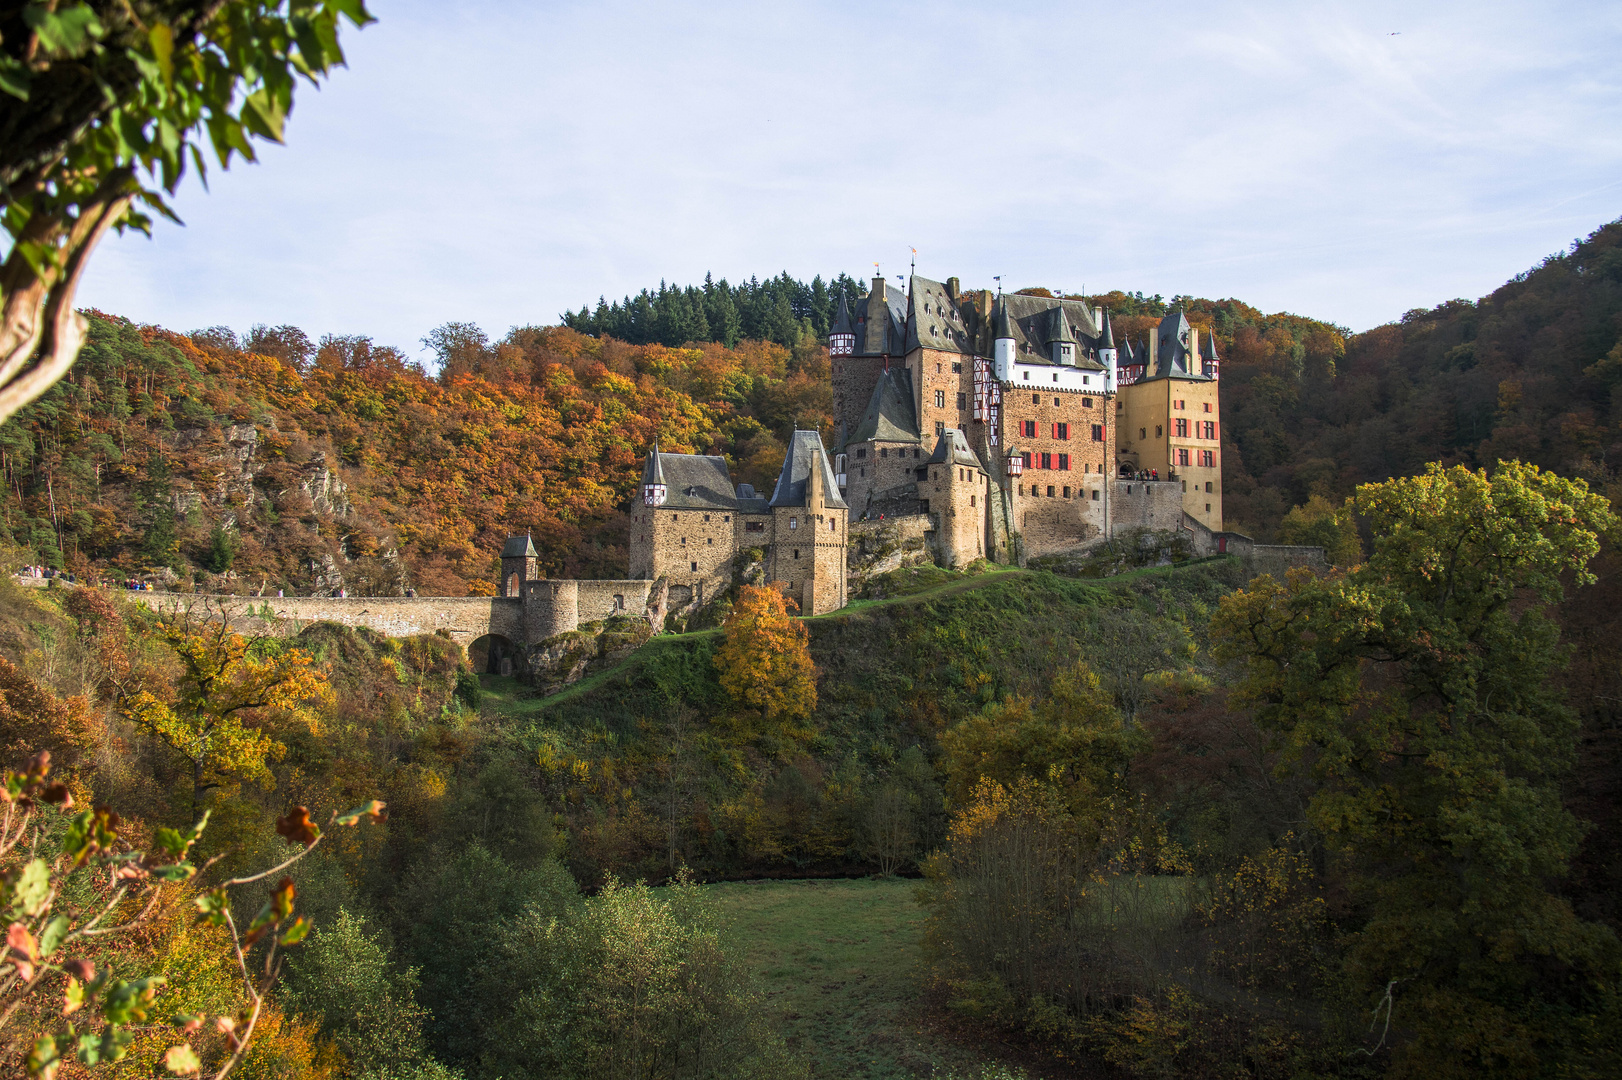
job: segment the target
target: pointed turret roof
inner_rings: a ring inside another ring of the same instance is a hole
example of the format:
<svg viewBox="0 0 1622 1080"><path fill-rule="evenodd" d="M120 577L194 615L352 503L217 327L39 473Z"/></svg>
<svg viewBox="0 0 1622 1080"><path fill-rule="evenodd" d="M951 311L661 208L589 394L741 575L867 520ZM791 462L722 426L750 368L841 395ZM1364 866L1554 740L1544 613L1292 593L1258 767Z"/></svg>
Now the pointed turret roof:
<svg viewBox="0 0 1622 1080"><path fill-rule="evenodd" d="M1098 347L1102 349L1115 349L1112 326L1107 308L1102 313L1102 324L1100 338Z"/></svg>
<svg viewBox="0 0 1622 1080"><path fill-rule="evenodd" d="M837 314L831 330L831 334L854 334L854 326L845 295L841 289L839 306Z"/></svg>
<svg viewBox="0 0 1622 1080"><path fill-rule="evenodd" d="M846 508L820 436L817 432L795 430L770 503L771 507L806 506L808 479L813 469L820 470L824 501L830 508Z"/></svg>
<svg viewBox="0 0 1622 1080"><path fill-rule="evenodd" d="M911 372L904 368L892 368L880 374L863 418L845 444L873 441L916 441L920 436L913 403Z"/></svg>
<svg viewBox="0 0 1622 1080"><path fill-rule="evenodd" d="M1013 339L1015 336L1007 302L999 296L993 316L993 338L998 340L1003 339Z"/></svg>
<svg viewBox="0 0 1622 1080"><path fill-rule="evenodd" d="M642 485L664 485L665 481L660 452L657 441L655 441L646 458L642 480Z"/></svg>
<svg viewBox="0 0 1622 1080"><path fill-rule="evenodd" d="M960 429L947 428L939 438L935 449L927 464L951 464L972 467L984 471L984 467L978 457L969 446L966 436Z"/></svg>
<svg viewBox="0 0 1622 1080"><path fill-rule="evenodd" d="M502 559L515 558L537 557L538 553L529 534L521 536L510 536L507 540L501 554Z"/></svg>
<svg viewBox="0 0 1622 1080"><path fill-rule="evenodd" d="M1200 353L1203 359L1215 361L1219 359L1215 347L1214 334L1207 332L1202 337Z"/></svg>

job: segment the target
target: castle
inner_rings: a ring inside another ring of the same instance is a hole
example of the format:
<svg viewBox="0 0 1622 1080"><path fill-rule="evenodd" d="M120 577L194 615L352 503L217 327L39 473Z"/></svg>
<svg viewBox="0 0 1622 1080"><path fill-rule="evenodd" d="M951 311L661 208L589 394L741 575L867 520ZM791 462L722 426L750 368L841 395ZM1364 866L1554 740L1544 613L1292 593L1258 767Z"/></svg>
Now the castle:
<svg viewBox="0 0 1622 1080"><path fill-rule="evenodd" d="M1218 355L1180 311L1166 317L1141 346L1117 347L1108 312L1079 300L962 291L956 278L941 283L914 275L904 293L877 276L853 314L843 297L829 339L837 438L831 463L817 432L796 431L771 498L760 497L747 485L733 485L724 458L650 451L632 524L630 575L670 582L672 603L700 603L729 587L737 559L755 562L811 615L844 606L848 531L882 519L927 518L939 562L956 567L983 557L1004 562L1080 549L1129 528L1222 530Z"/></svg>

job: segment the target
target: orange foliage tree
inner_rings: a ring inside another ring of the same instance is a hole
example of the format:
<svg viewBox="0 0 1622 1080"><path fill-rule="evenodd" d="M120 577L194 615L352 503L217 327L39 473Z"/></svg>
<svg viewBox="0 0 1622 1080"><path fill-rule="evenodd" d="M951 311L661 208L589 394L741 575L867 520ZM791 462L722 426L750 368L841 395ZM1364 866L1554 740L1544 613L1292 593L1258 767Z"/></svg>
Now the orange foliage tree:
<svg viewBox="0 0 1622 1080"><path fill-rule="evenodd" d="M785 596L775 588L745 586L724 626L724 641L714 658L721 686L741 708L729 721L740 741L763 735L800 741L811 733L805 723L817 706L816 669L810 654L805 626L789 615Z"/></svg>

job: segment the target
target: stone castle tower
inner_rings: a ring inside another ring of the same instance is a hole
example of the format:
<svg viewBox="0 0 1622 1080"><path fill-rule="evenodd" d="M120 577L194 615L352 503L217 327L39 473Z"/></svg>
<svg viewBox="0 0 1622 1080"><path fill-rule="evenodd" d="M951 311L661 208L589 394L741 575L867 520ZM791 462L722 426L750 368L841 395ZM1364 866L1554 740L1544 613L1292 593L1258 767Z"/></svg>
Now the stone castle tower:
<svg viewBox="0 0 1622 1080"><path fill-rule="evenodd" d="M635 578L667 580L673 605L709 602L731 586L735 561L757 551L768 580L781 586L807 616L835 610L846 603L848 510L819 435L811 431L795 431L772 496L762 497L749 485L733 485L724 457L666 453L655 446L645 459L640 504L633 508L629 573Z"/></svg>

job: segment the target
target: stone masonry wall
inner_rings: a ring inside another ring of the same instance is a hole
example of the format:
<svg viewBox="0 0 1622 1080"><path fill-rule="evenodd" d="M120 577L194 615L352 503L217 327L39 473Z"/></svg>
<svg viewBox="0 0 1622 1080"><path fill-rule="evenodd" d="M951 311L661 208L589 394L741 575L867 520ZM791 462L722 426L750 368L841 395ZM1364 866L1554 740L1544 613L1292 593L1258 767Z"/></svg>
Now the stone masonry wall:
<svg viewBox="0 0 1622 1080"><path fill-rule="evenodd" d="M292 597L282 598L217 597L188 594L145 594L139 598L157 611L178 611L203 602L223 603L232 614L232 624L242 629L261 630L276 622L307 624L324 620L348 626L365 626L389 636L409 636L445 630L464 647L483 635L496 633L515 642L523 641L523 602L517 599L484 597L446 598L405 597L357 598Z"/></svg>
<svg viewBox="0 0 1622 1080"><path fill-rule="evenodd" d="M1174 481L1137 481L1115 480L1111 513L1113 531L1117 534L1130 529L1139 528L1161 531L1174 531L1184 528L1184 505L1181 483Z"/></svg>

